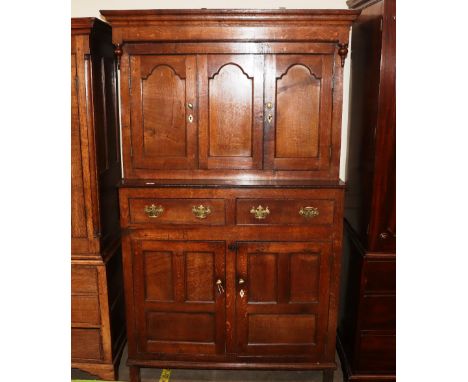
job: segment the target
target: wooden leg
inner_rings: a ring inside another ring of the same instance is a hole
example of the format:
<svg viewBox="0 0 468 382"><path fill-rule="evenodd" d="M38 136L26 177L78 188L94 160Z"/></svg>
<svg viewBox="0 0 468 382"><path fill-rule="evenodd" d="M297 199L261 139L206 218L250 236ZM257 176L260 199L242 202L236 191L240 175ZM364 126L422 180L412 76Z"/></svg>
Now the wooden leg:
<svg viewBox="0 0 468 382"><path fill-rule="evenodd" d="M136 366L129 366L130 382L141 382L140 375L140 367Z"/></svg>
<svg viewBox="0 0 468 382"><path fill-rule="evenodd" d="M325 382L333 382L334 376L334 370L328 369L323 371L323 377L322 381Z"/></svg>

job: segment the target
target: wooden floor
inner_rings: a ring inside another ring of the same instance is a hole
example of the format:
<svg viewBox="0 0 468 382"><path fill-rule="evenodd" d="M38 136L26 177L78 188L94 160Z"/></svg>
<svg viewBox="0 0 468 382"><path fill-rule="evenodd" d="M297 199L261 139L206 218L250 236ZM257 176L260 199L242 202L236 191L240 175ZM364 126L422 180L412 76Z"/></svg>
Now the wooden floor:
<svg viewBox="0 0 468 382"><path fill-rule="evenodd" d="M172 369L169 382L204 382L208 381L227 382L281 382L285 381L292 382L322 382L322 373L313 371L237 371L215 370L180 370ZM159 382L162 369L141 369L142 382ZM125 347L120 365L119 376L119 381L128 381L128 369L126 366L127 350ZM94 376L77 370L72 370L72 379L96 379ZM343 382L342 372L341 371L338 357L336 354L336 360L338 368L334 376L334 382Z"/></svg>

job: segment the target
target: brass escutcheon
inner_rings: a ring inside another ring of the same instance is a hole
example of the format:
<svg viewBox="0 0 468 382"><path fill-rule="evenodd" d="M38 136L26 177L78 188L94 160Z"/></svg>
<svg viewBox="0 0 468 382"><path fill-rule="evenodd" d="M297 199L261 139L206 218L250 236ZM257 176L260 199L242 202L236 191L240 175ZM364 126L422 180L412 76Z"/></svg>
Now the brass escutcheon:
<svg viewBox="0 0 468 382"><path fill-rule="evenodd" d="M268 206L265 208L263 208L260 204L257 208L253 207L252 208L250 211L251 214L254 214L255 218L258 219L266 219L267 215L271 214L270 213Z"/></svg>
<svg viewBox="0 0 468 382"><path fill-rule="evenodd" d="M152 204L151 206L146 205L144 209L144 212L151 218L156 218L158 217L164 212L164 208L160 205L155 206L157 205Z"/></svg>
<svg viewBox="0 0 468 382"><path fill-rule="evenodd" d="M208 207L202 206L204 205L200 205L198 206L194 206L192 207L192 211L196 218L201 219L205 219L210 213L211 215L211 210L209 206Z"/></svg>
<svg viewBox="0 0 468 382"><path fill-rule="evenodd" d="M307 207L301 207L300 211L299 209L299 214L304 217L307 218L312 218L318 216L319 214L318 208L314 207L309 207L309 206Z"/></svg>

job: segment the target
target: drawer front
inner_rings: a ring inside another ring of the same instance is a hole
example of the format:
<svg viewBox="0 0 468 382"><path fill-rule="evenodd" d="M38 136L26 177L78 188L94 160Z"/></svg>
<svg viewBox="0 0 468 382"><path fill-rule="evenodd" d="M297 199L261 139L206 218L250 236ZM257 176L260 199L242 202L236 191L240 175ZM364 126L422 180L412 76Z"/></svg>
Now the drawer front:
<svg viewBox="0 0 468 382"><path fill-rule="evenodd" d="M79 324L100 325L100 316L99 303L98 296L82 296L72 295L71 304L71 319L73 324Z"/></svg>
<svg viewBox="0 0 468 382"><path fill-rule="evenodd" d="M225 203L224 199L192 199L194 198L177 199L161 198L163 199L151 198L129 198L130 224L180 224L213 225L225 225Z"/></svg>
<svg viewBox="0 0 468 382"><path fill-rule="evenodd" d="M96 267L84 266L72 265L71 272L71 290L73 294L77 294L81 293L88 294L98 294L98 276Z"/></svg>
<svg viewBox="0 0 468 382"><path fill-rule="evenodd" d="M367 295L363 297L362 308L361 330L395 330L396 324L396 300L395 295L387 296L379 296Z"/></svg>
<svg viewBox="0 0 468 382"><path fill-rule="evenodd" d="M358 356L356 362L356 372L372 372L383 373L388 372L390 373L395 372L396 364L396 339L395 335L369 335L365 334L360 336L360 342L357 351Z"/></svg>
<svg viewBox="0 0 468 382"><path fill-rule="evenodd" d="M237 199L236 204L236 221L238 225L255 225L259 224L264 225L332 225L334 221L334 212L335 204L334 200L293 199Z"/></svg>
<svg viewBox="0 0 468 382"><path fill-rule="evenodd" d="M72 359L95 360L100 360L103 358L102 351L100 336L100 329L75 329L77 328L71 330L71 353Z"/></svg>
<svg viewBox="0 0 468 382"><path fill-rule="evenodd" d="M364 290L367 292L394 292L396 289L396 260L371 260L367 259L364 268Z"/></svg>

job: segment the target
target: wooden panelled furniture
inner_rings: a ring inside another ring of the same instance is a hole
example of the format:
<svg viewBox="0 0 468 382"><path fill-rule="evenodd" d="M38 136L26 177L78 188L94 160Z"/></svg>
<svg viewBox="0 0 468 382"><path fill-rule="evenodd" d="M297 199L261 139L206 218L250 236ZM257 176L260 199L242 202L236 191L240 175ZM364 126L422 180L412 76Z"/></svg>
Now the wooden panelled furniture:
<svg viewBox="0 0 468 382"><path fill-rule="evenodd" d="M360 12L350 10L122 10L101 12L112 25L116 53L120 59L121 116L124 178L120 190L120 202L130 375L132 382L140 381L140 367L244 369L323 369L324 381L332 381L335 365L335 347L339 280L342 244L344 185L339 179L343 67L346 56L350 25Z"/></svg>
<svg viewBox="0 0 468 382"><path fill-rule="evenodd" d="M340 311L338 347L346 381L395 381L395 266L396 262L395 243L396 237L395 210L395 23L395 0L366 1L353 0L348 2L350 7L362 9L362 13L353 26L352 45L350 111L347 192L346 190L344 252L342 272L342 301Z"/></svg>
<svg viewBox="0 0 468 382"><path fill-rule="evenodd" d="M71 138L72 144L71 173L72 177L71 212L71 300L72 312L71 347L72 367L81 369L109 380L117 379L118 365L125 341L124 303L122 281L121 241L120 237L118 195L116 186L120 179L121 168L117 92L117 71L110 25L93 18L73 18L71 22Z"/></svg>

